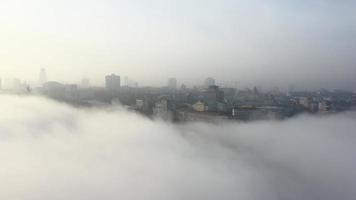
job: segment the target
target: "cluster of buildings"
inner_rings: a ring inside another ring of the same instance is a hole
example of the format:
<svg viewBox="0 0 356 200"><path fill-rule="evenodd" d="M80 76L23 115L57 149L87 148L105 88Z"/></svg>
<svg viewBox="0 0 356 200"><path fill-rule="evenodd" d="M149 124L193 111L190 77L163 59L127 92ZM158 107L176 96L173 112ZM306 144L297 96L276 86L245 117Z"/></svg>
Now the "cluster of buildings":
<svg viewBox="0 0 356 200"><path fill-rule="evenodd" d="M105 87L91 87L89 79L83 79L80 84L64 84L52 81L47 81L45 69L40 71L39 86L31 89L27 84L15 80L17 89L7 90L0 90L3 92L15 91L22 94L34 94L43 95L56 100L66 102L76 106L106 106L118 101L129 109L147 116L161 118L166 120L181 121L214 121L223 119L238 120L279 119L287 118L304 112L322 114L332 113L344 111L356 108L356 93L338 90L334 91L329 91L325 89L310 92L297 92L292 89L287 92L281 92L277 89L267 92L263 92L256 87L239 90L234 87L221 87L217 86L215 79L210 77L205 79L201 86L192 88L188 88L183 84L178 88L178 81L174 78L169 78L166 87L138 87L137 82L130 80L125 76L123 86L120 76L113 74L105 76ZM2 83L0 79L0 89Z"/></svg>

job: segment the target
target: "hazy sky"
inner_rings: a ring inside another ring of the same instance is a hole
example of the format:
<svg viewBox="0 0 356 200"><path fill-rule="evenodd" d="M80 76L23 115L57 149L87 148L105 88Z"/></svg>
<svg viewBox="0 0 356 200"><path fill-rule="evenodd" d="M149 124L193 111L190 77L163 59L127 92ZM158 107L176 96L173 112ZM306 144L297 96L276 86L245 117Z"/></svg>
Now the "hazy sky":
<svg viewBox="0 0 356 200"><path fill-rule="evenodd" d="M176 77L180 83L200 84L206 76L215 76L218 82L236 80L244 84L270 85L293 84L300 86L353 88L356 83L356 2L351 0L336 1L332 0L286 0L282 1L267 0L133 0L0 0L0 77L19 77L34 81L38 79L39 69L46 66L49 79L72 82L88 77L97 84L102 84L104 75L110 73L129 76L144 85L150 84L154 85L165 84L168 77Z"/></svg>

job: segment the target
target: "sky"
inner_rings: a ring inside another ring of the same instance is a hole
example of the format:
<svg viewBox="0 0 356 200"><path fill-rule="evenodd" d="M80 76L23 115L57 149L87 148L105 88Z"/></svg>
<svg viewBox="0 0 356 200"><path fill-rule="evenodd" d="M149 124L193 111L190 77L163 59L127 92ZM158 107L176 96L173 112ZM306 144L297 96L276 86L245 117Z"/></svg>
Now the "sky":
<svg viewBox="0 0 356 200"><path fill-rule="evenodd" d="M318 116L302 115L288 120L278 121L264 121L245 123L230 123L226 122L214 124L196 123L173 124L157 120L152 120L118 107L112 107L105 109L80 109L39 97L12 96L0 95L0 109L3 113L0 117L0 158L1 162L0 173L0 199L43 200L95 200L99 199L114 200L118 199L141 200L145 199L160 200L176 200L187 199L202 200L229 199L252 200L285 200L333 200L337 199L348 200L355 199L356 175L354 171L356 163L355 144L356 114L352 113Z"/></svg>
<svg viewBox="0 0 356 200"><path fill-rule="evenodd" d="M99 1L89 0L0 0L0 77L17 77L30 81L38 81L40 68L46 68L49 79L65 82L79 82L83 78L88 78L95 84L102 85L106 74L113 73L136 80L141 85L166 85L168 77L177 77L179 84L200 85L206 77L215 77L218 83L237 81L242 85L257 85L262 87L283 86L294 84L296 88L329 88L356 89L356 62L354 58L356 51L356 2L351 0L336 1L328 0L309 1L305 0L203 0L103 0Z"/></svg>

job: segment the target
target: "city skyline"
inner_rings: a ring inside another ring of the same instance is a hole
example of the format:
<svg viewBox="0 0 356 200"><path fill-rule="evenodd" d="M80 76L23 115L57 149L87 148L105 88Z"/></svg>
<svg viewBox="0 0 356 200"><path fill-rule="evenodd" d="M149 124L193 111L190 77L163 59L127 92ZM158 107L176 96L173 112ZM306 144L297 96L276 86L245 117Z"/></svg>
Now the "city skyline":
<svg viewBox="0 0 356 200"><path fill-rule="evenodd" d="M21 79L17 77L0 77L1 85L3 89L11 89L13 86L13 82L15 81L17 85L22 84L26 85L30 87L38 87L42 86L46 82L57 82L65 84L74 84L80 86L88 87L89 85L92 87L106 87L107 83L107 76L117 75L121 78L120 83L120 87L172 87L170 81L175 80L175 86L177 89L181 87L188 87L190 88L207 86L212 85L216 85L222 87L240 89L240 90L247 89L252 89L257 87L261 90L263 89L269 91L277 89L284 91L290 91L292 87L293 90L304 91L313 91L322 89L333 90L339 90L356 91L356 87L351 86L346 88L341 87L337 87L326 84L326 85L321 84L317 86L311 87L300 85L293 83L277 83L264 85L262 84L258 84L258 81L243 82L236 80L216 80L215 77L206 77L202 79L195 80L194 84L189 84L189 82L185 82L186 79L178 80L174 77L169 77L164 81L158 84L154 84L152 85L148 84L144 85L138 80L134 80L130 77L119 74L112 73L104 74L100 81L97 81L93 83L91 79L90 79L85 76L81 76L84 77L71 82L58 80L56 79L47 78L47 68L40 68L39 75L36 80L35 76L29 80L25 79Z"/></svg>
<svg viewBox="0 0 356 200"><path fill-rule="evenodd" d="M221 200L355 200L356 175L353 171L356 165L356 0L99 0L0 0L0 200Z"/></svg>
<svg viewBox="0 0 356 200"><path fill-rule="evenodd" d="M355 40L356 26L353 12L356 7L354 1L295 1L289 0L282 3L276 0L264 1L232 1L228 0L218 1L138 1L86 1L76 0L72 1L34 0L29 1L19 0L5 0L0 2L1 39L0 58L1 78L14 77L36 82L39 68L46 68L50 79L65 82L75 82L84 78L89 78L93 84L103 84L102 76L113 73L131 77L144 85L164 85L169 77L174 77L188 85L196 85L207 77L214 77L218 80L238 81L270 87L293 84L300 88L320 88L324 86L328 88L355 89L356 65L353 58L356 48ZM148 72L155 72L160 76Z"/></svg>

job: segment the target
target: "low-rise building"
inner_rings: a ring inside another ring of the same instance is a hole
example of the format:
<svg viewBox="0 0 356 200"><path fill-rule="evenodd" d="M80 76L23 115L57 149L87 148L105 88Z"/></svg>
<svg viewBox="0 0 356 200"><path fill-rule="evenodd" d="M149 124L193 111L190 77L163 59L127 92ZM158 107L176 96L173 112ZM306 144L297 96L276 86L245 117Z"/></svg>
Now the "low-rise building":
<svg viewBox="0 0 356 200"><path fill-rule="evenodd" d="M203 101L200 101L196 102L196 103L192 105L192 108L195 110L193 111L202 112L206 111L206 107L205 103L201 102Z"/></svg>

